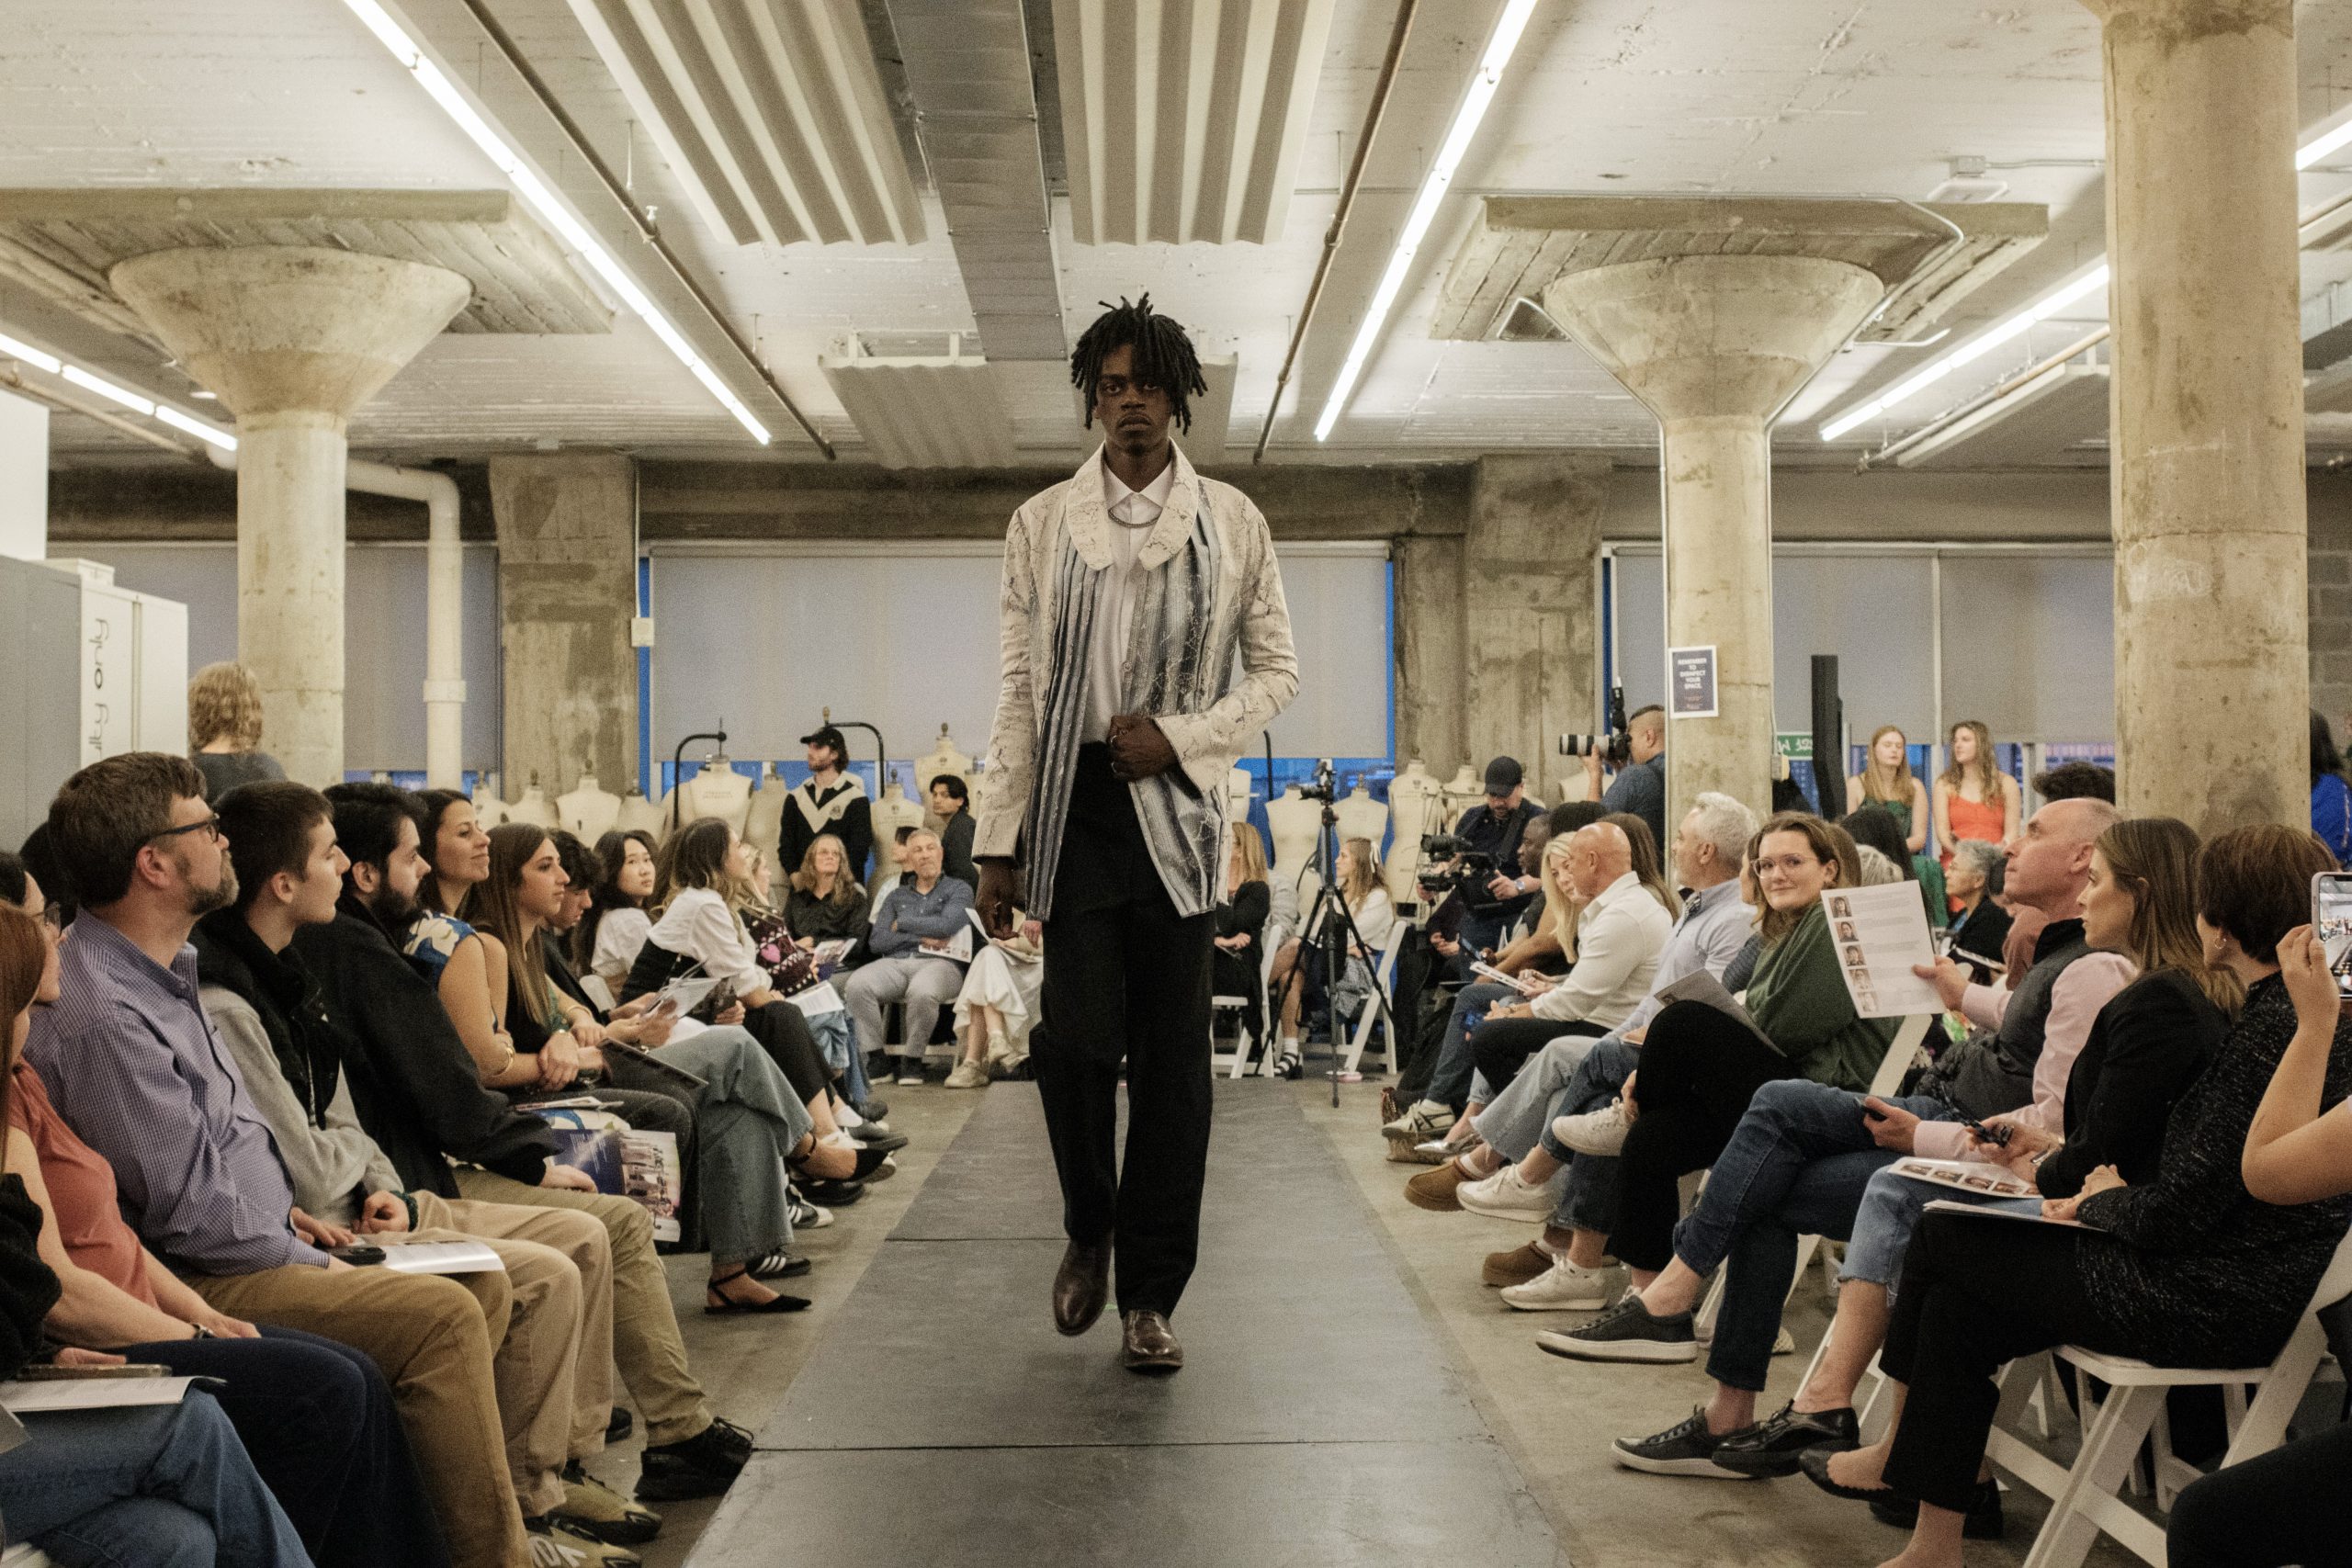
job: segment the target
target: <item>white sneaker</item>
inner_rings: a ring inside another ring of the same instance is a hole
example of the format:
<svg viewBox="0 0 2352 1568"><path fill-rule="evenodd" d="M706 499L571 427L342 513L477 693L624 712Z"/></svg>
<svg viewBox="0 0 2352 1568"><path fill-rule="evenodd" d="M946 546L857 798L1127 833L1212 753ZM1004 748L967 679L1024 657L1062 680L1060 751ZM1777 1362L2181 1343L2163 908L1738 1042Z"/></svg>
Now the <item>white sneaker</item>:
<svg viewBox="0 0 2352 1568"><path fill-rule="evenodd" d="M1556 1205L1546 1185L1530 1185L1520 1177L1515 1166L1507 1165L1493 1176L1464 1183L1455 1192L1462 1208L1475 1213L1541 1224L1548 1220Z"/></svg>
<svg viewBox="0 0 2352 1568"><path fill-rule="evenodd" d="M1622 1151L1631 1126L1621 1097L1600 1111L1555 1118L1550 1126L1555 1137L1576 1153L1598 1156L1617 1156Z"/></svg>
<svg viewBox="0 0 2352 1568"><path fill-rule="evenodd" d="M1532 1311L1599 1310L1611 1303L1615 1280L1607 1269L1585 1269L1564 1258L1556 1258L1545 1273L1528 1282L1504 1288L1499 1293L1503 1301L1516 1310Z"/></svg>
<svg viewBox="0 0 2352 1568"><path fill-rule="evenodd" d="M1440 1137L1452 1128L1457 1118L1450 1107L1442 1102L1423 1100L1408 1107L1395 1120L1385 1124L1383 1129L1385 1135L1398 1141L1416 1143ZM1288 1041L1283 1048L1295 1054L1297 1043Z"/></svg>
<svg viewBox="0 0 2352 1568"><path fill-rule="evenodd" d="M952 1089L982 1089L988 1087L989 1080L987 1069L978 1060L965 1059L958 1061L946 1077L944 1087Z"/></svg>

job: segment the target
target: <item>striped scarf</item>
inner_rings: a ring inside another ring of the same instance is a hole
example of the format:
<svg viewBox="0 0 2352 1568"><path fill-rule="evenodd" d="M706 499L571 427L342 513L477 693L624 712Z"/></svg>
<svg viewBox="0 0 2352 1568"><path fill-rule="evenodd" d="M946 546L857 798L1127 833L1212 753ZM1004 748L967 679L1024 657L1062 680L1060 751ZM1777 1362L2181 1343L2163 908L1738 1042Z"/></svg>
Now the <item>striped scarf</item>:
<svg viewBox="0 0 2352 1568"><path fill-rule="evenodd" d="M1188 537L1174 556L1138 585L1132 618L1139 686L1123 692L1118 712L1148 714L1198 712L1219 700L1231 685L1238 647L1238 615L1216 615L1220 549L1204 485ZM1024 820L1029 912L1040 920L1049 917L1080 739L1093 626L1113 566L1092 570L1066 536L1058 569L1051 672L1036 752L1035 779ZM1129 784L1146 844L1180 917L1214 909L1222 869L1222 817L1216 803L1202 800L1180 768Z"/></svg>

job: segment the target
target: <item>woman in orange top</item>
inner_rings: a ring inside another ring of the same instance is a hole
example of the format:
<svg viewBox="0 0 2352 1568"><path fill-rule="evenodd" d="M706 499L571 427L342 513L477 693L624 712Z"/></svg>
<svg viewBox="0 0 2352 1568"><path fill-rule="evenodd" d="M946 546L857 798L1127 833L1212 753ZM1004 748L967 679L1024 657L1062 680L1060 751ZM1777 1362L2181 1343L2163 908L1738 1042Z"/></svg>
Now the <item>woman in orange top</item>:
<svg viewBox="0 0 2352 1568"><path fill-rule="evenodd" d="M2021 793L2016 781L1997 768L1988 728L1979 720L1963 720L1952 725L1948 739L1951 765L1936 781L1934 791L1934 829L1942 865L1949 871L1957 841L1973 840L2006 846L2018 830L2022 813Z"/></svg>

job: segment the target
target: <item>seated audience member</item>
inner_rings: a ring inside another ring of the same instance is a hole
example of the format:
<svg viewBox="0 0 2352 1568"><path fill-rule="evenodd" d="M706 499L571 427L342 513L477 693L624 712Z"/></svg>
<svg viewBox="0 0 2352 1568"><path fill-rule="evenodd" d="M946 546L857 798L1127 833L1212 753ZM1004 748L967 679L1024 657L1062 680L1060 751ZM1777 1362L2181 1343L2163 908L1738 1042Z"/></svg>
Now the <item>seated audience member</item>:
<svg viewBox="0 0 2352 1568"><path fill-rule="evenodd" d="M2013 919L2000 902L2006 885L2006 861L2002 847L1978 840L1962 840L1954 847L1947 874L1947 887L1954 907L1949 927L1951 953L1973 969L1975 978L1985 981L1994 973L1990 965L2002 963L2002 950Z"/></svg>
<svg viewBox="0 0 2352 1568"><path fill-rule="evenodd" d="M1375 981L1374 967L1396 919L1383 883L1376 852L1369 840L1350 838L1341 844L1336 883L1354 930L1343 975L1334 978L1328 974L1327 934L1318 921L1283 950L1293 960L1288 967L1278 958L1270 982L1280 998L1281 1030L1278 1055L1295 1059L1300 1054L1300 1018L1308 1005L1329 1003L1333 1041L1340 1039L1348 1021L1368 1005Z"/></svg>
<svg viewBox="0 0 2352 1568"><path fill-rule="evenodd" d="M909 840L920 829L918 824L904 824L895 829L893 839L887 850L887 869L878 858L868 897L868 926L877 915L882 905L904 879L906 873L906 852Z"/></svg>
<svg viewBox="0 0 2352 1568"><path fill-rule="evenodd" d="M955 1003L956 1038L962 1043L962 1055L945 1082L950 1089L985 1089L994 1074L1010 1076L1019 1071L1027 1060L1029 1037L1040 1007L1043 982L1042 924L1022 917L1012 936L978 942Z"/></svg>
<svg viewBox="0 0 2352 1568"><path fill-rule="evenodd" d="M764 851L748 846L749 876L737 907L748 937L775 989L789 998L820 985L822 972L812 946L797 939L774 898L772 878ZM843 1128L860 1135L865 1122L885 1117L888 1104L874 1098L845 1006L820 1012L803 1010L803 1020L845 1102L836 1113Z"/></svg>
<svg viewBox="0 0 2352 1568"><path fill-rule="evenodd" d="M335 919L300 930L292 946L316 982L362 1127L390 1160L405 1192L585 1212L604 1225L612 1255L614 1357L648 1430L636 1495L645 1501L677 1500L722 1493L750 1457L750 1434L715 1417L688 1367L647 1211L628 1198L596 1193L585 1174L553 1163L555 1140L545 1124L483 1087L475 1063L425 978L398 953L390 933L412 923L427 866L419 848L425 814L421 799L387 784L338 784L329 789L337 840L349 863Z"/></svg>
<svg viewBox="0 0 2352 1568"><path fill-rule="evenodd" d="M785 909L786 923L798 944L810 949L824 942L842 941L856 944L864 940L870 927L865 890L848 871L846 850L839 839L827 833L813 840L791 876Z"/></svg>
<svg viewBox="0 0 2352 1568"><path fill-rule="evenodd" d="M2327 720L2315 709L2310 713L2310 817L2312 829L2341 863L2352 863L2352 784L2346 784L2344 758L2338 750Z"/></svg>
<svg viewBox="0 0 2352 1568"><path fill-rule="evenodd" d="M2196 1481L2178 1496L2169 1517L2165 1550L2172 1568L2280 1568L2338 1562L2346 1551L2341 1489L2352 1473L2352 1424L2338 1424ZM2250 1196L2263 1203L2282 1206L2341 1199L2352 1190L2352 1103L2328 1093L2329 1065L2342 1013L2324 945L2312 930L2301 926L2280 942L2277 959L2296 1012L2297 1028L2250 1125L2240 1168Z"/></svg>
<svg viewBox="0 0 2352 1568"><path fill-rule="evenodd" d="M198 918L233 900L235 877L199 773L187 759L130 752L90 764L66 781L48 814L56 860L84 906L61 955L60 998L37 1015L24 1053L66 1125L114 1168L121 1217L216 1312L334 1337L370 1355L391 1385L456 1563L507 1568L529 1551L515 1495L506 1480L492 1354L512 1314L511 1291L503 1273L447 1278L353 1269L318 1246L332 1233L296 1206L286 1170L230 1056L202 1011L190 933Z"/></svg>
<svg viewBox="0 0 2352 1568"><path fill-rule="evenodd" d="M499 1398L510 1475L526 1515L567 1520L617 1546L651 1540L662 1522L589 1477L581 1462L601 1449L611 1408L610 1249L601 1226L584 1213L515 1205L447 1202L433 1193L403 1194L399 1174L357 1122L314 983L290 944L298 929L334 920L347 863L337 847L327 799L301 784L276 782L240 786L217 805L238 886L233 904L200 918L194 933L203 1007L230 1053L286 1168L298 1206L330 1228L348 1234L483 1242L501 1257L514 1298L509 1329L498 1350Z"/></svg>
<svg viewBox="0 0 2352 1568"><path fill-rule="evenodd" d="M1478 1073L1491 1090L1508 1086L1526 1058L1559 1034L1603 1035L1620 1025L1650 993L1657 960L1680 910L1669 891L1645 886L1633 867L1633 847L1623 829L1604 821L1579 830L1547 857L1547 868L1566 908L1573 910L1563 942L1573 961L1566 976L1555 981L1523 976L1521 987L1531 1000L1495 1007L1472 1041ZM1475 1115L1493 1096L1474 1094Z"/></svg>
<svg viewBox="0 0 2352 1568"><path fill-rule="evenodd" d="M1261 992L1266 924L1271 915L1271 879L1262 839L1255 826L1245 820L1231 824L1223 897L1216 911L1212 980L1216 995L1245 998L1244 1022L1254 1041L1263 1041L1265 1030Z"/></svg>
<svg viewBox="0 0 2352 1568"><path fill-rule="evenodd" d="M655 886L655 843L645 830L615 830L603 834L594 850L599 873L592 884L588 906L571 934L571 962L575 974L597 976L616 998L620 995L629 971L651 930L651 919L646 909Z"/></svg>
<svg viewBox="0 0 2352 1568"><path fill-rule="evenodd" d="M2074 798L2088 798L2112 805L2116 803L2115 777L2112 770L2086 761L2066 761L2033 776L2030 786L2045 804ZM2011 929L2004 943L2003 961L2010 974L2019 974L2029 964L2042 918L2037 910L2014 909Z"/></svg>
<svg viewBox="0 0 2352 1568"><path fill-rule="evenodd" d="M1973 1214L1933 1213L1917 1227L1906 1253L1881 1365L1894 1392L1895 1422L1887 1439L1861 1450L1809 1449L1801 1459L1807 1476L1842 1497L1917 1503L1913 1538L1896 1561L1918 1568L1951 1568L1962 1562L1962 1529L2000 1506L1983 1456L1996 1402L1995 1373L2008 1360L2065 1343L2177 1368L2267 1365L2281 1349L2352 1222L2352 1194L2314 1192L2278 1205L2253 1197L2243 1179L2243 1156L2257 1112L2299 1028L2298 1010L2279 975L2278 944L2308 919L2311 877L2336 863L2309 830L2266 824L2221 833L2198 856L2198 918L2206 962L2231 970L2247 987L2245 1005L2209 1066L2172 1110L2153 1173L2133 1182L2105 1165L2087 1172L2076 1195L2042 1201L2047 1218L2079 1219L2085 1228L1990 1223ZM2338 1015L2316 1021L2330 1034L2323 1066L2312 1053L2298 1064L2298 1083L2329 1103L2352 1091L2352 1022Z"/></svg>
<svg viewBox="0 0 2352 1568"><path fill-rule="evenodd" d="M875 957L851 974L842 990L857 1032L859 1048L870 1055L885 1053L887 1037L882 1010L894 1003L903 1004L903 1028L899 1083L917 1084L922 1081L922 1059L942 1009L953 1003L964 980L960 965L941 954L959 934L971 933L971 887L943 874L940 840L927 829L914 829L903 844L907 878L891 891L878 910L867 942Z"/></svg>
<svg viewBox="0 0 2352 1568"><path fill-rule="evenodd" d="M1666 841L1666 718L1662 707L1653 704L1638 710L1626 719L1632 751L1628 764L1619 771L1605 794L1600 789L1603 759L1596 752L1588 752L1584 759L1586 801L1598 801L1605 811L1627 813L1640 818L1649 829L1654 844Z"/></svg>
<svg viewBox="0 0 2352 1568"><path fill-rule="evenodd" d="M1552 1040L1472 1123L1472 1147L1408 1182L1407 1198L1418 1207L1442 1212L1462 1209L1460 1189L1477 1184L1480 1212L1539 1213L1524 1193L1544 1193L1572 1156L1549 1130L1585 1057L1604 1046L1612 1057L1661 1010L1658 992L1696 974L1718 975L1744 942L1750 921L1738 872L1756 832L1754 814L1743 804L1713 791L1701 794L1679 826L1672 852L1676 878L1689 892L1657 959L1648 993L1617 1028L1598 1042L1573 1035ZM1541 1239L1488 1260L1486 1281L1512 1290L1544 1280L1544 1290L1505 1298L1532 1309L1548 1306L1555 1294L1599 1306L1599 1271L1566 1263L1573 1231L1605 1232L1613 1210L1613 1190L1600 1190L1588 1207L1582 1191L1571 1186L1551 1208L1556 1211Z"/></svg>
<svg viewBox="0 0 2352 1568"><path fill-rule="evenodd" d="M931 780L926 792L931 811L942 820L939 833L943 848L943 873L977 889L978 871L971 852L977 827L969 806L969 791L965 780L956 775L944 773Z"/></svg>
<svg viewBox="0 0 2352 1568"><path fill-rule="evenodd" d="M259 682L249 669L236 662L216 662L199 669L188 682L187 700L190 754L207 782L209 797L215 800L241 784L284 779L282 764L260 749L263 728L263 702Z"/></svg>
<svg viewBox="0 0 2352 1568"><path fill-rule="evenodd" d="M1948 904L1940 867L1937 867L1933 886L1921 877L1918 865L1928 858L1910 854L1891 815L1874 807L1866 807L1839 819L1838 824L1853 839L1861 860L1861 886L1879 886L1898 881L1910 881L1920 887L1924 911L1928 914L1931 929L1941 928L1949 922Z"/></svg>
<svg viewBox="0 0 2352 1568"><path fill-rule="evenodd" d="M741 909L748 896L752 850L725 820L708 817L687 823L664 841L657 866L657 921L622 998L625 1002L660 988L674 972L691 971L718 980L734 1002L719 1020L741 1024L777 1066L807 1111L820 1143L834 1143L841 1127L832 1074L800 1010L777 991L743 922ZM830 1199L808 1190L812 1200L833 1207L856 1201L857 1188L829 1185ZM858 1180L880 1168L880 1156L860 1151Z"/></svg>
<svg viewBox="0 0 2352 1568"><path fill-rule="evenodd" d="M847 771L847 742L840 729L829 723L802 739L811 776L790 792L780 823L779 864L800 866L816 837L829 834L842 840L847 852L849 874L853 881L864 878L874 849L871 809L862 780Z"/></svg>
<svg viewBox="0 0 2352 1568"><path fill-rule="evenodd" d="M57 1280L56 1297L39 1325L55 1343L224 1381L213 1393L258 1472L312 1558L326 1568L446 1564L449 1560L386 1382L367 1356L334 1341L276 1326L266 1330L215 1311L142 1247L116 1209L112 1170L59 1122L20 1055L36 1003L54 1003L59 994L56 941L37 881L17 882L0 867L0 1099L6 1107L7 1196L0 1199L0 1234L20 1211L27 1232L19 1265L30 1265L33 1250ZM5 1460L0 1460L0 1515L20 1537L27 1531L8 1495ZM6 1294L12 1273L0 1268L0 1294Z"/></svg>
<svg viewBox="0 0 2352 1568"><path fill-rule="evenodd" d="M541 831L509 823L492 832L492 885L506 886L506 909L491 919L498 931L511 919L518 937L541 919L545 974L552 1002L563 1005L564 1021L608 1080L646 1089L660 1082L690 1099L697 1131L691 1151L689 1200L695 1206L712 1259L705 1309L711 1312L801 1311L800 1305L770 1306L771 1300L796 1301L763 1290L758 1281L804 1274L810 1264L787 1251L793 1227L782 1168L807 1168L817 1146L806 1108L749 1033L736 1025L704 1028L665 1017L647 1019L642 998L626 1016L603 1014L582 995L556 940L577 903L569 887L553 888L557 876L568 879L560 831L533 849L523 835ZM852 1169L854 1153L830 1148L828 1170ZM666 1065L704 1080L697 1088L664 1070ZM518 987L510 993L509 1013L523 1001ZM551 848L560 857L551 868L545 858Z"/></svg>
<svg viewBox="0 0 2352 1568"><path fill-rule="evenodd" d="M2034 1100L2023 1108L1993 1115L1970 1104L1970 1055L1981 1034L1947 1051L1910 1096L1858 1108L1882 1113L1857 1128L1855 1109L1767 1088L1717 1167L1735 1179L1729 1197L1702 1205L1676 1234L1677 1260L1644 1294L1645 1310L1668 1314L1685 1304L1693 1269L1727 1259L1731 1273L1710 1363L1720 1391L1698 1424L1617 1446L1622 1463L1665 1473L1793 1475L1802 1448L1854 1438L1853 1393L1883 1339L1895 1269L1928 1201L1974 1197L1908 1179L1885 1168L1904 1153L2005 1164L2046 1197L2071 1196L2093 1168L2114 1164L2134 1180L2147 1179L2171 1104L2203 1068L2228 1024L2218 1000L2235 1005L2234 980L2201 959L2193 921L2196 836L2181 822L2153 818L2114 823L2098 837L2081 900L2083 933L2095 952L2065 964L2054 986L2045 986L2051 937L2075 923L2063 920L2044 929L2045 958L2013 994L2011 1014L2044 990L2054 997L2035 1067ZM1802 1232L1849 1239L1835 1318L1820 1359L1792 1404L1759 1427L1752 1419ZM1962 1114L2007 1130L2006 1148L1978 1142L1953 1118ZM2026 877L2042 875L2031 823L2018 861ZM2107 813L2102 803L2075 801L2043 808L2034 822L2064 813ZM1961 970L1948 961L1937 967L1939 986L1959 991ZM2107 992L2086 1032L2078 1016L2081 1003Z"/></svg>

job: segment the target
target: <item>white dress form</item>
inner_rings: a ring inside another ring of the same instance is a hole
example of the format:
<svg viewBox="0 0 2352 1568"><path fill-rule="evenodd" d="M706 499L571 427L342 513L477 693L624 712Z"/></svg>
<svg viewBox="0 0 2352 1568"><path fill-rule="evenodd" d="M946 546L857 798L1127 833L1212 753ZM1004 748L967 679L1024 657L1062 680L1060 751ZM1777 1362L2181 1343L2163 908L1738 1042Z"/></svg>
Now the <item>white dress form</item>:
<svg viewBox="0 0 2352 1568"><path fill-rule="evenodd" d="M878 868L891 864L890 852L899 827L924 824L926 812L907 795L903 785L893 771L879 797L872 802L869 810L873 829L876 863Z"/></svg>
<svg viewBox="0 0 2352 1568"><path fill-rule="evenodd" d="M1339 835L1342 842L1355 838L1370 840L1376 856L1380 852L1388 825L1389 807L1372 795L1367 786L1361 784L1336 804Z"/></svg>
<svg viewBox="0 0 2352 1568"><path fill-rule="evenodd" d="M666 819L660 807L633 786L623 795L614 824L615 828L625 832L640 831L650 834L658 844L666 828Z"/></svg>
<svg viewBox="0 0 2352 1568"><path fill-rule="evenodd" d="M1254 795L1253 776L1248 770L1237 767L1228 772L1225 789L1226 817L1228 823L1246 821Z"/></svg>
<svg viewBox="0 0 2352 1568"><path fill-rule="evenodd" d="M752 780L734 770L729 759L723 752L707 759L699 771L681 787L680 825L706 817L716 817L727 821L741 835L746 824L752 791Z"/></svg>
<svg viewBox="0 0 2352 1568"><path fill-rule="evenodd" d="M1390 806L1394 818L1394 837L1384 872L1392 905L1399 908L1419 900L1414 879L1419 858L1419 840L1427 835L1442 831L1441 786L1418 757L1390 784Z"/></svg>
<svg viewBox="0 0 2352 1568"><path fill-rule="evenodd" d="M1473 807L1482 804L1485 798L1483 782L1466 762L1442 787L1442 796L1446 830Z"/></svg>
<svg viewBox="0 0 2352 1568"><path fill-rule="evenodd" d="M621 805L620 797L600 788L595 775L584 773L574 789L557 798L556 810L559 824L593 848L599 838L615 825Z"/></svg>
<svg viewBox="0 0 2352 1568"><path fill-rule="evenodd" d="M944 774L964 780L968 793L971 787L973 759L956 748L946 725L943 724L936 742L932 751L914 762L913 786L919 793L925 810L924 823L937 831L944 821L930 811L929 788L932 780Z"/></svg>
<svg viewBox="0 0 2352 1568"><path fill-rule="evenodd" d="M550 828L556 825L554 812L535 773L521 797L510 805L505 814L508 821Z"/></svg>
<svg viewBox="0 0 2352 1568"><path fill-rule="evenodd" d="M501 781L499 773L492 771L479 775L477 786L472 797L480 825L485 831L508 820L507 807L500 795Z"/></svg>
<svg viewBox="0 0 2352 1568"><path fill-rule="evenodd" d="M774 761L770 761L751 798L743 834L745 840L766 852L773 860L780 845L783 817L790 789ZM797 868L775 867L781 876Z"/></svg>
<svg viewBox="0 0 2352 1568"><path fill-rule="evenodd" d="M1318 848L1321 803L1305 798L1294 784L1266 806L1274 849L1273 881L1277 906L1288 904L1295 889L1297 919L1304 918L1321 885L1320 875L1311 865Z"/></svg>

